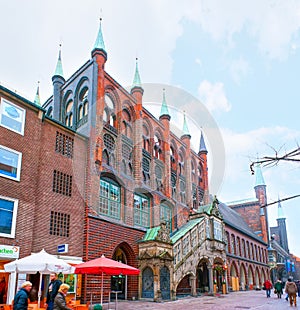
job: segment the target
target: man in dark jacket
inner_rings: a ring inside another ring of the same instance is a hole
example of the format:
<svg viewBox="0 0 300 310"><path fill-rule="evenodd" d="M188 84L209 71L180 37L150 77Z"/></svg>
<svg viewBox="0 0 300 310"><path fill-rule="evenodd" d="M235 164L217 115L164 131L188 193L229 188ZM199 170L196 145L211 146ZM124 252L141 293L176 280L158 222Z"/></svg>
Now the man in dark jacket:
<svg viewBox="0 0 300 310"><path fill-rule="evenodd" d="M28 306L28 299L29 293L32 287L32 283L28 281L25 281L22 285L20 290L19 290L15 296L13 306L13 310L27 310Z"/></svg>
<svg viewBox="0 0 300 310"><path fill-rule="evenodd" d="M53 273L51 274L50 275L50 282L48 287L47 296L45 307L48 309L46 310L53 310L53 306L54 300L58 292L59 288L62 283L57 277L57 274Z"/></svg>

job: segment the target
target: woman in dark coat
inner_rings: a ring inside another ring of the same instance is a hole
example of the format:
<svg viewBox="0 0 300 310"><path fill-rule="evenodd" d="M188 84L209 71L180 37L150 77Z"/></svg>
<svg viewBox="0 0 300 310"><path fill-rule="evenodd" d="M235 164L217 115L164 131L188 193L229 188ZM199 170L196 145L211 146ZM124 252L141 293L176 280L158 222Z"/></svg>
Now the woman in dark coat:
<svg viewBox="0 0 300 310"><path fill-rule="evenodd" d="M32 283L28 281L25 281L22 285L20 290L19 290L15 296L13 306L13 310L27 310L28 306L28 301L29 293L32 287Z"/></svg>
<svg viewBox="0 0 300 310"><path fill-rule="evenodd" d="M274 286L274 287L276 291L276 293L278 298L282 298L281 297L283 293L283 285L280 279L278 279Z"/></svg>
<svg viewBox="0 0 300 310"><path fill-rule="evenodd" d="M69 285L62 283L64 284L61 284L57 294L54 300L54 303L53 310L71 310L68 306L67 308L66 301L65 296L66 296L68 291L70 287Z"/></svg>

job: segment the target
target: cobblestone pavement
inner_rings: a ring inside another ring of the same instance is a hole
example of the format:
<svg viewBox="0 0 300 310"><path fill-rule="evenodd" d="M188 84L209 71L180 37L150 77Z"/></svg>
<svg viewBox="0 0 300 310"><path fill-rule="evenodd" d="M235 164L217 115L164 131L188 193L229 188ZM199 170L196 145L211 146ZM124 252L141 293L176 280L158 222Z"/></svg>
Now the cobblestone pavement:
<svg viewBox="0 0 300 310"><path fill-rule="evenodd" d="M225 309L230 310L248 309L275 310L294 309L298 307L291 307L289 303L283 298L279 299L273 293L271 298L266 298L266 295L264 291L244 291L242 292L235 292L217 297L206 296L181 298L175 301L161 302L161 303L146 301L118 301L117 308L119 310L149 310L162 309L160 310L170 309L174 310L205 309L221 310ZM111 309L116 309L116 303L112 302L109 304L103 304L103 310ZM297 303L299 301L299 309L300 307L300 298L297 298Z"/></svg>

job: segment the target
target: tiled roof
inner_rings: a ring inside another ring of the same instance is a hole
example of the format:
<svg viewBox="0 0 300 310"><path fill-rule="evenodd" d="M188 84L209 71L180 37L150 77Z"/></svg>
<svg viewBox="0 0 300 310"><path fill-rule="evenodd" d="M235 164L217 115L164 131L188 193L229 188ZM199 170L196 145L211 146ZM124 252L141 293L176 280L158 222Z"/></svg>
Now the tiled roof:
<svg viewBox="0 0 300 310"><path fill-rule="evenodd" d="M203 221L204 217L200 217L200 218L193 219L191 220L181 227L171 235L171 241L174 243L182 237L189 231L193 229L196 225L202 221Z"/></svg>
<svg viewBox="0 0 300 310"><path fill-rule="evenodd" d="M243 204L252 203L258 203L259 201L258 199L254 198L248 198L240 200L239 200L228 202L226 202L226 205L231 206Z"/></svg>
<svg viewBox="0 0 300 310"><path fill-rule="evenodd" d="M143 238L142 241L148 241L155 240L155 239L160 228L160 226L156 226L156 227L151 228L146 231L146 233Z"/></svg>
<svg viewBox="0 0 300 310"><path fill-rule="evenodd" d="M224 222L230 226L236 229L250 237L256 240L265 244L265 242L253 232L253 231L244 220L241 215L234 210L229 207L225 204L224 203L220 203L219 205L219 209L223 217Z"/></svg>

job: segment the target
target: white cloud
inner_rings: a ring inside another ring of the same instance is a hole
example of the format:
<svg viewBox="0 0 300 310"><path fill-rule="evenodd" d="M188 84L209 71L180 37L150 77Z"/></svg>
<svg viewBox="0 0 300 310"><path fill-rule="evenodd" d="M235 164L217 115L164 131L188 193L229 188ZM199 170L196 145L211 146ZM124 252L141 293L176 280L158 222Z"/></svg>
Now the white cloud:
<svg viewBox="0 0 300 310"><path fill-rule="evenodd" d="M226 96L223 83L219 82L213 84L208 81L204 80L199 86L198 89L199 96L201 101L203 102L210 112L217 111L223 111L227 112L231 110L231 105L228 100Z"/></svg>
<svg viewBox="0 0 300 310"><path fill-rule="evenodd" d="M241 57L240 58L232 61L229 69L233 79L237 84L240 84L242 78L248 75L250 68L248 62Z"/></svg>

